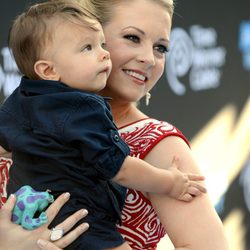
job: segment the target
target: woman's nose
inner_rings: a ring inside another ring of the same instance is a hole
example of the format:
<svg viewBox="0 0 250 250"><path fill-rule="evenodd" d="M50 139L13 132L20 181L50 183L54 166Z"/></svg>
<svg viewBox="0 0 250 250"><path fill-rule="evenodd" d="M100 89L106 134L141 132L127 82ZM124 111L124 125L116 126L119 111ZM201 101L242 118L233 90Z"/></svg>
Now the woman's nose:
<svg viewBox="0 0 250 250"><path fill-rule="evenodd" d="M147 64L149 66L154 66L155 64L155 59L154 52L152 48L148 49L150 48L146 48L142 50L141 50L140 54L137 57L137 61L141 63Z"/></svg>

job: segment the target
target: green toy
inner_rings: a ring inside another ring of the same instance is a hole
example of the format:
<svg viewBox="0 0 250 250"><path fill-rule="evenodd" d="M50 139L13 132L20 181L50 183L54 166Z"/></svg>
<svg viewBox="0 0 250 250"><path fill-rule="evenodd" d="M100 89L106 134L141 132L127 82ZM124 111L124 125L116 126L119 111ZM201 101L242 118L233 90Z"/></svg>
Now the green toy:
<svg viewBox="0 0 250 250"><path fill-rule="evenodd" d="M21 225L24 229L32 230L48 222L48 220L45 210L48 205L54 201L53 196L47 192L38 192L29 186L27 185L22 187L15 193L17 198L16 204L13 210L12 215L12 221L17 224ZM38 214L37 216L36 218L36 214Z"/></svg>

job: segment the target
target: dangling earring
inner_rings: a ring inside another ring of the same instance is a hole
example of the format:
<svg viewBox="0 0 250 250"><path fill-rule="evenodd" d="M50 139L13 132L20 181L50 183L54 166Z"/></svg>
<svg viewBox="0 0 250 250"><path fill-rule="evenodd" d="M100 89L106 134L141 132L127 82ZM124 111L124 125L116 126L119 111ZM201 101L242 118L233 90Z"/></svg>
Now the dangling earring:
<svg viewBox="0 0 250 250"><path fill-rule="evenodd" d="M151 95L148 91L145 96L145 105L148 106L149 106L149 102L151 97Z"/></svg>

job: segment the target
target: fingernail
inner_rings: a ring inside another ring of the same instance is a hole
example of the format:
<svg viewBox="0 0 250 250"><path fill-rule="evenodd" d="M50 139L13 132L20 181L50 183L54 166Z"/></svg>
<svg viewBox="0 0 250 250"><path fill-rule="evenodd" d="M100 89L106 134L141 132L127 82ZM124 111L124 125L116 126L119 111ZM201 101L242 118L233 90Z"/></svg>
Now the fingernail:
<svg viewBox="0 0 250 250"><path fill-rule="evenodd" d="M9 198L12 199L14 199L15 195L14 194L10 194Z"/></svg>
<svg viewBox="0 0 250 250"><path fill-rule="evenodd" d="M88 214L88 212L85 208L84 210L83 208L82 213L84 216Z"/></svg>
<svg viewBox="0 0 250 250"><path fill-rule="evenodd" d="M64 197L66 200L69 199L70 195L71 194L67 192L67 193L64 194Z"/></svg>
<svg viewBox="0 0 250 250"><path fill-rule="evenodd" d="M81 226L81 227L83 230L87 230L89 228L89 224L87 223L83 223Z"/></svg>
<svg viewBox="0 0 250 250"><path fill-rule="evenodd" d="M37 246L38 244L39 248L43 249L47 244L47 242L41 239L40 238L37 242Z"/></svg>

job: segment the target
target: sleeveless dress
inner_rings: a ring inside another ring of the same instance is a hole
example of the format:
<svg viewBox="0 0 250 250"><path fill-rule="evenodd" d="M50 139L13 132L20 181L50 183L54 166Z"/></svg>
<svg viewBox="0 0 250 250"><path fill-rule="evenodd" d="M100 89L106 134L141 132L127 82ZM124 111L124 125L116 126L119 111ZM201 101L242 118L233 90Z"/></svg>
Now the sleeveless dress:
<svg viewBox="0 0 250 250"><path fill-rule="evenodd" d="M7 198L7 191L6 193L7 188L7 184L9 176L9 169L12 163L13 162L9 159L5 159L7 158L0 157L0 209L5 202L6 202Z"/></svg>
<svg viewBox="0 0 250 250"><path fill-rule="evenodd" d="M157 244L166 233L149 200L139 191L128 189L125 204L122 213L122 226L118 226L119 231L133 250L156 250ZM188 141L180 131L169 123L148 118L136 122L120 128L119 132L123 140L130 146L131 156L137 157L143 159L155 145L163 139L169 136L177 136L181 138L189 145Z"/></svg>
<svg viewBox="0 0 250 250"><path fill-rule="evenodd" d="M149 200L139 191L128 189L125 204L122 213L122 225L118 227L119 231L133 250L156 250L157 244L166 233ZM169 136L177 136L181 138L189 145L188 141L185 137L177 128L166 122L148 118L146 118L122 127L119 130L120 135L130 148L131 156L137 157L143 159L155 145L163 139ZM12 162L8 159L0 158L0 178L1 182L0 191L0 207L6 200L6 187L8 179L8 171Z"/></svg>

